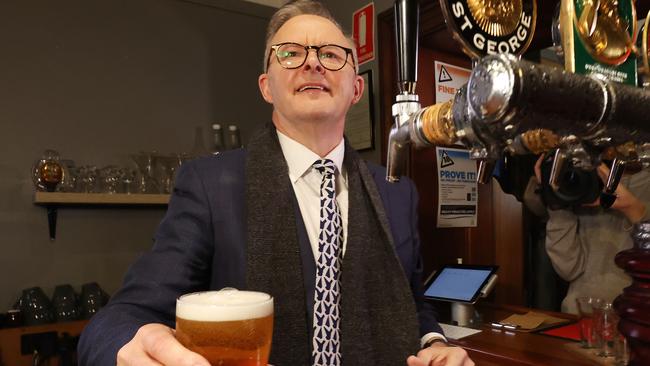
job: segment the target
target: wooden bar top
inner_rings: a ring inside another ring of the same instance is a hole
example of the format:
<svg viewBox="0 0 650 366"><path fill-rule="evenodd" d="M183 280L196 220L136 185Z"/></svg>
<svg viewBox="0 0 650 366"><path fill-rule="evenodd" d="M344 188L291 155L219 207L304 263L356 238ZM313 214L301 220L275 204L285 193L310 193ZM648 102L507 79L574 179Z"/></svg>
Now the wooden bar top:
<svg viewBox="0 0 650 366"><path fill-rule="evenodd" d="M465 348L476 364L483 366L530 365L541 366L555 365L588 366L613 364L611 358L600 358L591 354L586 350L582 350L577 342L535 333L503 330L493 328L488 325L483 325L482 332L457 340L450 340L451 343ZM523 314L533 309L504 305L481 304L476 307L483 318L484 324L488 324L492 321L499 321L514 313ZM536 310L557 317L573 320L578 320L575 315Z"/></svg>

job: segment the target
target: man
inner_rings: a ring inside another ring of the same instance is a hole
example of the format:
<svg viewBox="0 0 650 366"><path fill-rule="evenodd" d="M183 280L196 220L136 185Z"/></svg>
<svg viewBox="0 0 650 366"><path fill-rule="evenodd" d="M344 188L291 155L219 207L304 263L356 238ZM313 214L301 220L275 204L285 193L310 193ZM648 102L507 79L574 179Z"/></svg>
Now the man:
<svg viewBox="0 0 650 366"><path fill-rule="evenodd" d="M378 167L368 166L342 140L346 111L363 95L363 79L358 76L352 44L325 8L315 1L299 0L285 5L270 19L264 73L258 79L263 98L274 106L271 124L252 139L247 150L237 150L183 164L168 210L157 232L155 247L130 269L123 287L104 310L97 314L85 330L80 343L81 363L98 365L170 365L209 365L202 357L182 347L174 337L174 300L183 293L227 287L263 291L274 295L274 331L270 363L277 365L395 365L407 363L411 365L473 365L463 349L447 347L431 308L422 299L420 259L416 217L416 193L411 183L388 184L384 180L385 172ZM333 336L319 339L322 318L334 319ZM323 310L320 293L340 288L331 307ZM331 274L335 285L326 289L319 285L324 274ZM322 351L333 355L324 361ZM324 350L311 345L325 343ZM321 226L332 230L331 236Z"/></svg>
<svg viewBox="0 0 650 366"><path fill-rule="evenodd" d="M601 298L610 303L631 283L630 277L621 269L616 266L614 259L617 253L632 247L632 240L629 233L633 225L641 221L650 220L647 205L650 200L650 173L646 168L632 174L625 173L616 191L617 198L611 208L606 210L600 207L599 201L571 209L548 210L548 220L546 226L545 246L553 267L559 276L569 282L569 288L561 306L563 312L578 314L576 299L584 296ZM543 212L544 208L539 195L533 194L530 183L526 201L529 206L539 207L538 212ZM545 156L541 155L535 166L535 176L538 185L541 184L541 164ZM610 170L602 163L598 168L598 173L602 181L606 182Z"/></svg>

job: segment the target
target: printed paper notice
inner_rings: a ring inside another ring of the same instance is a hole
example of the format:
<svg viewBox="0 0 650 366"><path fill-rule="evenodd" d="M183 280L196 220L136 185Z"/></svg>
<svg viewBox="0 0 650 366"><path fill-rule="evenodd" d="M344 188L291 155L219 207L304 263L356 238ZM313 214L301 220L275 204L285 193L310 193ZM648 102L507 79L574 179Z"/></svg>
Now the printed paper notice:
<svg viewBox="0 0 650 366"><path fill-rule="evenodd" d="M442 103L454 98L456 91L468 82L471 70L438 61L434 61L434 72L435 78L434 82L435 88L435 103Z"/></svg>
<svg viewBox="0 0 650 366"><path fill-rule="evenodd" d="M460 149L436 147L438 178L438 204L437 227L476 227L477 219L478 193L476 179L477 174L475 161L469 158L469 151Z"/></svg>

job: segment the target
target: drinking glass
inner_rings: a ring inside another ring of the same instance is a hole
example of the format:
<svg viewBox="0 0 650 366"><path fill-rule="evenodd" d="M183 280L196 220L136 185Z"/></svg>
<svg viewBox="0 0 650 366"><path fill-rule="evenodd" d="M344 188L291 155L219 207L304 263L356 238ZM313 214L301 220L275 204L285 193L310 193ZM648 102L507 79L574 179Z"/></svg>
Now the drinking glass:
<svg viewBox="0 0 650 366"><path fill-rule="evenodd" d="M619 319L613 308L611 303L605 302L600 302L593 305L594 331L597 339L595 343L599 347L598 356L604 357L613 356L614 354L614 343L618 334L616 327L617 327Z"/></svg>
<svg viewBox="0 0 650 366"><path fill-rule="evenodd" d="M204 356L212 365L233 366L267 366L273 330L273 298L265 293L249 291L239 291L235 289L224 289L220 291L197 292L181 296L177 299L176 310L176 336L179 342L187 348Z"/></svg>
<svg viewBox="0 0 650 366"><path fill-rule="evenodd" d="M630 348L626 338L619 333L615 336L614 347L614 357L615 365L624 366L629 364L630 358Z"/></svg>
<svg viewBox="0 0 650 366"><path fill-rule="evenodd" d="M598 348L597 340L598 341L594 326L594 316L593 312L594 306L597 306L604 301L598 298L590 297L578 297L576 301L579 313L579 324L580 328L581 344L583 348Z"/></svg>
<svg viewBox="0 0 650 366"><path fill-rule="evenodd" d="M159 188L154 176L155 160L154 155L157 153L153 152L149 153L141 152L142 153L129 155L135 163L138 171L138 193L159 193Z"/></svg>
<svg viewBox="0 0 650 366"><path fill-rule="evenodd" d="M120 173L119 168L113 165L109 165L102 168L99 172L99 174L101 181L102 192L112 194L119 193Z"/></svg>

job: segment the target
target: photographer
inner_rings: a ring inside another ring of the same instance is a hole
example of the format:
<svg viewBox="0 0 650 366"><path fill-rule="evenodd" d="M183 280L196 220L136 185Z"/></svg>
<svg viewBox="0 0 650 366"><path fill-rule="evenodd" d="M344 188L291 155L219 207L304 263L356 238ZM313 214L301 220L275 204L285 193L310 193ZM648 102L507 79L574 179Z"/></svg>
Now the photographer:
<svg viewBox="0 0 650 366"><path fill-rule="evenodd" d="M632 246L630 231L633 224L650 219L646 208L650 199L650 172L644 169L632 174L625 173L616 191L617 198L610 209L603 209L598 199L588 204L568 205L564 208L554 210L549 207L545 246L554 268L561 277L570 283L567 294L562 303L562 312L577 313L576 298L583 296L592 296L611 301L621 293L622 289L630 284L631 280L623 271L615 265L614 258L617 253ZM538 186L542 183L542 163L545 156L541 156L535 166L535 173ZM605 182L610 170L602 163L597 170L599 178ZM540 195L536 193L536 199L541 201Z"/></svg>

